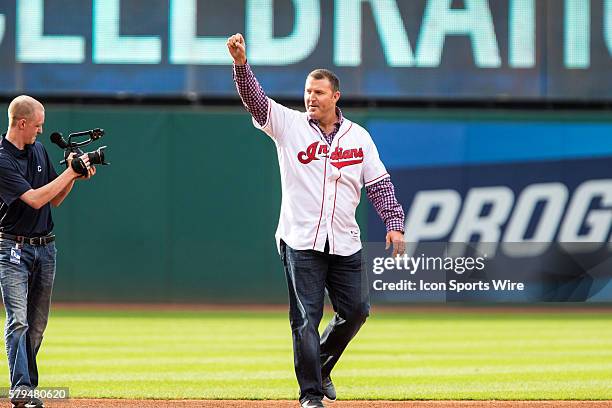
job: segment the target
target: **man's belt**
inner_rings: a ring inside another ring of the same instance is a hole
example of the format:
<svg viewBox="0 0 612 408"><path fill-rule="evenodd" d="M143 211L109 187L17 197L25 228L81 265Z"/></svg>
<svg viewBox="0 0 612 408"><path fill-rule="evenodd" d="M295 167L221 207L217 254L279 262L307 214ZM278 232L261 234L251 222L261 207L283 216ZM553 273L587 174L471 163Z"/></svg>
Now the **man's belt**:
<svg viewBox="0 0 612 408"><path fill-rule="evenodd" d="M49 244L55 240L55 235L50 235L42 237L38 237L30 238L22 236L18 236L1 232L0 233L0 239L6 239L14 241L21 244L28 244L36 246L41 246Z"/></svg>

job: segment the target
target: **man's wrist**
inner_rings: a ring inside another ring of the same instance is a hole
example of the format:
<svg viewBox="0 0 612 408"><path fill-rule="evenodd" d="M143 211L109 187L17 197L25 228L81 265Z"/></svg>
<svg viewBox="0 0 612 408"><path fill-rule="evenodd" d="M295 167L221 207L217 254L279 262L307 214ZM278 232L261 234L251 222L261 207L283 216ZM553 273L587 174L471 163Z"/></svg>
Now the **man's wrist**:
<svg viewBox="0 0 612 408"><path fill-rule="evenodd" d="M404 232L404 222L400 220L393 219L386 222L386 226L387 232L395 231L399 232L403 234Z"/></svg>
<svg viewBox="0 0 612 408"><path fill-rule="evenodd" d="M72 169L71 165L69 165L64 172L66 174L67 172L68 177L72 180L76 180L81 175Z"/></svg>

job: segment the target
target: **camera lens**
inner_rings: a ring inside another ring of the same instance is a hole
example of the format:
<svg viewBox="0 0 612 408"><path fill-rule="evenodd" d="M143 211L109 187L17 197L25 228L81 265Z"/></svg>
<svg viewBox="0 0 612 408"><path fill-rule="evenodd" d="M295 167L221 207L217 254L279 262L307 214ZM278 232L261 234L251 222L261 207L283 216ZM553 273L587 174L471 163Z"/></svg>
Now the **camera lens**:
<svg viewBox="0 0 612 408"><path fill-rule="evenodd" d="M88 153L89 160L92 165L103 165L107 164L105 161L104 153L103 149L107 147L103 146L94 151Z"/></svg>

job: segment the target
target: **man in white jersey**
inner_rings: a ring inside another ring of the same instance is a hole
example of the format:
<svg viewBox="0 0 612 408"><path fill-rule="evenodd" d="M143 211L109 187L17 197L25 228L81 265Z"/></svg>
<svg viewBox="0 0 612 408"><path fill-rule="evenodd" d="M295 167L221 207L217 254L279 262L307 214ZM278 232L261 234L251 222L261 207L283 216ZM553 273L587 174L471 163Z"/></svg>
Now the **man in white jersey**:
<svg viewBox="0 0 612 408"><path fill-rule="evenodd" d="M300 403L303 408L320 408L324 397L335 401L336 394L330 373L348 344L366 320L370 307L367 284L362 265L360 231L355 216L364 184L368 197L387 226L386 246L393 244L393 254L403 253L404 213L395 196L393 185L368 132L360 126L346 119L336 105L340 97L338 78L331 71L320 69L311 72L306 79L304 94L305 112L290 109L267 98L247 63L245 41L240 33L228 38L227 45L234 62L234 79L246 109L252 114L254 125L270 136L276 145L281 176L282 204L276 239L288 284L295 370L300 388ZM318 328L322 316L326 289L336 314L320 337Z"/></svg>

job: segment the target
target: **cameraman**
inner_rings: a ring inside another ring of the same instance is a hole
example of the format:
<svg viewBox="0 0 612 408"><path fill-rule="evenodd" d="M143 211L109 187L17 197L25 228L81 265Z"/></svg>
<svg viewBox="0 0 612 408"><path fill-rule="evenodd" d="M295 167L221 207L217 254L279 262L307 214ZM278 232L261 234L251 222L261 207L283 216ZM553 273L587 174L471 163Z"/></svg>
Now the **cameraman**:
<svg viewBox="0 0 612 408"><path fill-rule="evenodd" d="M88 176L82 177L69 166L59 176L54 169L44 146L35 139L42 133L45 116L44 106L32 97L23 95L14 99L8 107L9 129L0 139L0 285L6 313L5 339L9 366L11 389L11 401L15 407L42 407L44 402L30 394L38 386L38 374L36 358L47 323L52 289L55 273L56 254L50 205L59 206L71 190L77 178L89 178L95 174L95 168L90 165L86 154L81 157L88 170ZM71 165L72 156L68 159Z"/></svg>

